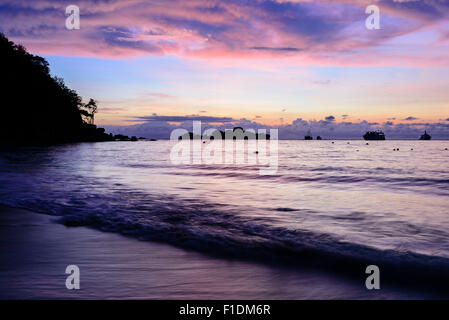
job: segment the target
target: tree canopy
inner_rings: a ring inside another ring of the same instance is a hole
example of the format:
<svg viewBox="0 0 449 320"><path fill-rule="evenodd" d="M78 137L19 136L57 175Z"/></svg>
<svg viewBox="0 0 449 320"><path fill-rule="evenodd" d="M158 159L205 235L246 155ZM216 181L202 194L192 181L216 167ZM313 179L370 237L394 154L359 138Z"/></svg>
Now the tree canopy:
<svg viewBox="0 0 449 320"><path fill-rule="evenodd" d="M3 80L0 87L2 123L0 127L0 141L7 141L37 143L44 143L107 140L109 136L104 134L104 129L97 129L94 125L94 116L97 111L97 102L91 98L88 103L84 103L76 91L67 87L62 78L51 76L48 63L44 58L28 53L23 46L15 44L0 33L0 68Z"/></svg>

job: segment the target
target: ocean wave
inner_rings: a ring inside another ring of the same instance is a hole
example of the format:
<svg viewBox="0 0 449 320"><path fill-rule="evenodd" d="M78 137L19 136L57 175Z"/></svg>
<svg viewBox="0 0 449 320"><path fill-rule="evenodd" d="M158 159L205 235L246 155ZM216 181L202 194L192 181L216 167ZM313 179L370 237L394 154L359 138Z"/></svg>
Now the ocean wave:
<svg viewBox="0 0 449 320"><path fill-rule="evenodd" d="M421 188L425 187L429 189L423 192L433 193L441 195L448 195L449 178L434 178L406 176L401 177L384 175L365 175L350 173L352 174L342 174L336 175L328 174L324 175L320 174L312 174L309 172L317 172L320 170L300 171L295 174L285 174L281 173L272 175L260 175L255 172L248 172L243 170L237 171L234 167L232 172L227 172L227 170L217 171L207 171L197 170L177 172L167 172L167 174L185 176L221 177L226 178L236 178L246 180L264 180L273 181L281 183L291 182L296 183L316 183L333 185L350 184L362 184L366 187L371 187L376 184L387 184L391 187L396 188L407 188L411 191L415 188Z"/></svg>
<svg viewBox="0 0 449 320"><path fill-rule="evenodd" d="M208 209L188 212L160 211L157 221L146 217L132 218L120 216L112 217L105 215L66 215L58 220L67 226L88 226L110 232L116 232L142 240L159 241L181 247L200 251L209 254L217 254L236 258L253 259L289 265L294 264L320 268L351 274L363 272L365 267L372 264L381 267L383 278L401 282L420 282L437 286L449 284L449 259L444 257L424 255L397 248L393 250L382 250L364 245L346 242L332 235L297 229L293 230L271 226L265 223L257 224L229 213L223 214L217 211Z"/></svg>
<svg viewBox="0 0 449 320"><path fill-rule="evenodd" d="M300 229L290 229L273 226L268 219L255 219L242 216L232 210L219 205L173 198L147 197L145 202L140 201L131 207L126 207L111 199L104 199L94 207L94 198L89 199L90 205L83 201L68 201L60 203L38 200L16 202L15 206L58 216L58 222L70 227L83 226L90 227L107 232L113 232L143 240L164 242L180 247L194 250L209 254L244 259L253 259L270 263L289 265L301 265L350 274L362 274L367 265L374 264L380 267L384 278L393 281L431 284L438 287L449 284L449 259L445 257L427 255L404 250L400 248L389 250L383 250L365 245L345 241L333 235ZM292 211L297 209L287 208L276 208L280 211ZM127 198L136 196L134 192L121 196ZM15 203L1 201L9 206Z"/></svg>

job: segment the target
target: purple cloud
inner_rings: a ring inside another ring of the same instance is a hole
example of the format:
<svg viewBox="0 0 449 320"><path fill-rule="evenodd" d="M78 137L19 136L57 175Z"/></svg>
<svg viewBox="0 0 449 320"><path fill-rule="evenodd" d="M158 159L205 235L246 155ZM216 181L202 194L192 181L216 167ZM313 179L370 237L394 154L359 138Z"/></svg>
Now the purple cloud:
<svg viewBox="0 0 449 320"><path fill-rule="evenodd" d="M426 130L436 139L449 139L449 123L401 123L395 124L389 121L382 124L375 122L369 122L364 120L359 122L341 122L321 120L306 120L299 118L290 123L286 123L279 126L270 126L246 119L235 119L224 117L176 116L159 116L155 117L144 117L147 121L141 124L126 126L111 126L107 127L108 132L139 136L143 136L149 138L168 139L172 130L179 128L183 128L190 131L192 130L192 120L202 120L202 129L215 128L221 130L226 130L238 126L248 129L279 129L279 139L303 139L305 135L309 132L314 136L320 135L325 139L362 139L363 134L367 131L380 130L384 131L388 139L417 139Z"/></svg>
<svg viewBox="0 0 449 320"><path fill-rule="evenodd" d="M151 116L142 116L136 117L130 121L135 121L156 122L154 121L161 122L174 122L197 121L201 121L207 123L211 123L209 122L216 123L216 122L223 123L236 121L233 118L227 117L200 116L196 115L184 116L163 116L153 115Z"/></svg>

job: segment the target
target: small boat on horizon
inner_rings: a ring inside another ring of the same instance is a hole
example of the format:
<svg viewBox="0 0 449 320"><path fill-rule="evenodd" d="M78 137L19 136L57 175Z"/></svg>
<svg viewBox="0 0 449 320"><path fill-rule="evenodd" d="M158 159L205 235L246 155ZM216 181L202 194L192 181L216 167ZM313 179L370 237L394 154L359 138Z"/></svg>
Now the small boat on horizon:
<svg viewBox="0 0 449 320"><path fill-rule="evenodd" d="M420 135L422 136L418 139L421 140L430 140L433 138L425 131L423 135Z"/></svg>
<svg viewBox="0 0 449 320"><path fill-rule="evenodd" d="M311 130L309 129L304 138L306 140L313 140L313 137L311 133Z"/></svg>
<svg viewBox="0 0 449 320"><path fill-rule="evenodd" d="M382 131L367 131L363 137L366 140L386 140L385 135Z"/></svg>

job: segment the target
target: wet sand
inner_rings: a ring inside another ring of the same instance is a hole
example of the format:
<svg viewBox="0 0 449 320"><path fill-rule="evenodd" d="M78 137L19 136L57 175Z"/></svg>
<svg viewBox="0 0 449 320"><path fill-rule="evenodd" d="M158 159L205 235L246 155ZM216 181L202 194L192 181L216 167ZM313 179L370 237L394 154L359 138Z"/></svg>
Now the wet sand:
<svg viewBox="0 0 449 320"><path fill-rule="evenodd" d="M387 299L432 298L428 295L384 287L380 290L370 291L364 287L364 282L345 280L335 276L312 270L301 270L285 267L276 267L256 263L211 257L199 253L188 251L164 244L140 241L117 234L103 232L83 227L67 227L56 222L57 218L23 210L0 206L0 299L7 299ZM77 265L80 269L80 290L68 290L65 286L66 275L65 270L67 265Z"/></svg>

